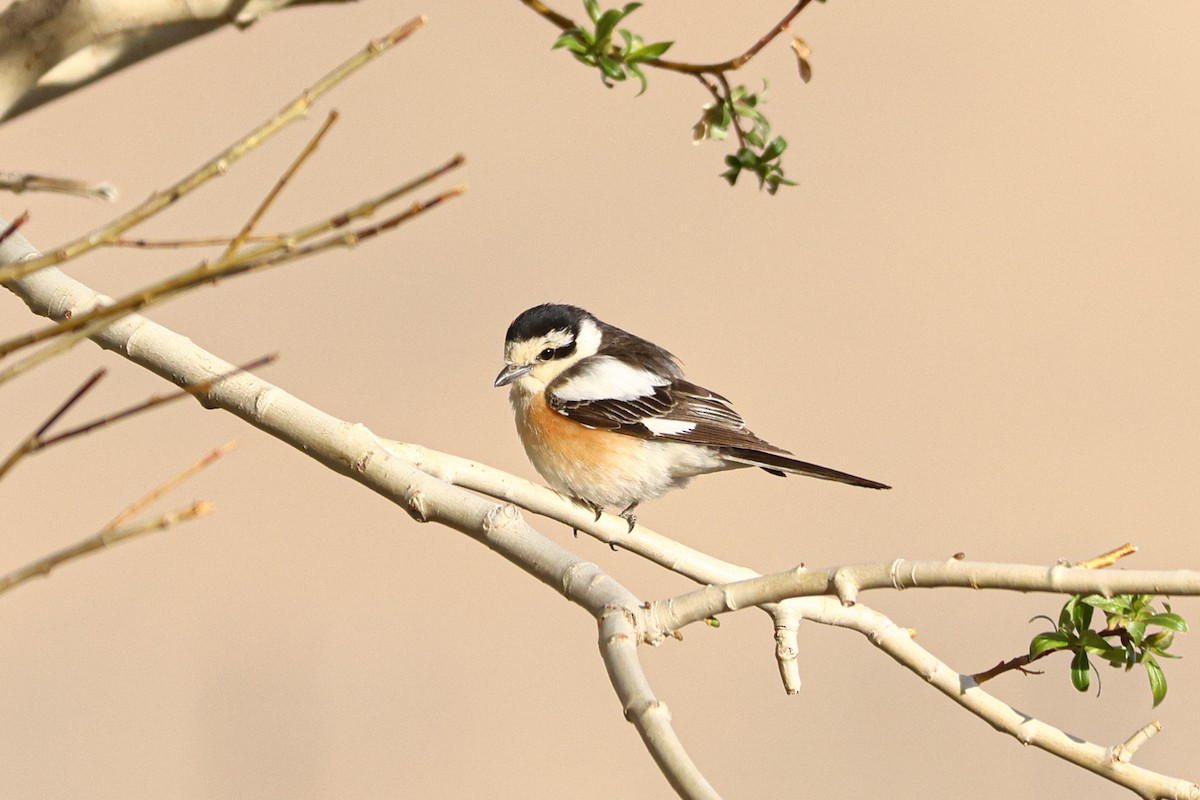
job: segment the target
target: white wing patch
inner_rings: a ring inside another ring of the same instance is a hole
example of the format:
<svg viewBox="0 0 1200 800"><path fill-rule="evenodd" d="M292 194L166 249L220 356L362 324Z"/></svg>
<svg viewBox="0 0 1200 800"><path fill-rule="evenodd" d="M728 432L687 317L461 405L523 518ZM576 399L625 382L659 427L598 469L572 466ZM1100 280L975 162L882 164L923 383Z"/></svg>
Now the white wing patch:
<svg viewBox="0 0 1200 800"><path fill-rule="evenodd" d="M696 428L695 422L658 418L644 418L639 421L643 426L657 436L676 436L690 432Z"/></svg>
<svg viewBox="0 0 1200 800"><path fill-rule="evenodd" d="M558 399L568 402L584 402L604 400L628 401L654 394L656 387L667 385L669 381L643 369L637 368L610 356L593 357L581 365L579 373L570 377L561 385L554 388L553 393Z"/></svg>

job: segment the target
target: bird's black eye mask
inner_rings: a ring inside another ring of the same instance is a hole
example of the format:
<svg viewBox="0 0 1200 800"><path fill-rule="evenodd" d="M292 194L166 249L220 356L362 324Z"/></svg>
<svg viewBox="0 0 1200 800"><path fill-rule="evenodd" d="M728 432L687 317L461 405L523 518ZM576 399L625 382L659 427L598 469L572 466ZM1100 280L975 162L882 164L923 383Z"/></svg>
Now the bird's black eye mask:
<svg viewBox="0 0 1200 800"><path fill-rule="evenodd" d="M543 361L550 361L568 357L574 353L576 349L576 342L573 338L573 340L557 348L547 348L541 351L538 356L538 360Z"/></svg>

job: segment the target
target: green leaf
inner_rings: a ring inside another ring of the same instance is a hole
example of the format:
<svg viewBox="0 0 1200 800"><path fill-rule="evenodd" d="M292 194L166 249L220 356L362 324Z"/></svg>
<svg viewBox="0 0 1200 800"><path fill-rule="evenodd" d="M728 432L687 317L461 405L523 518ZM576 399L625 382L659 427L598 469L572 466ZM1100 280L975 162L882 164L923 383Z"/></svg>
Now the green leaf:
<svg viewBox="0 0 1200 800"><path fill-rule="evenodd" d="M1081 632L1090 628L1092 618L1095 610L1093 606L1080 602L1081 598L1073 598L1075 601L1072 610L1072 620L1075 626L1076 630Z"/></svg>
<svg viewBox="0 0 1200 800"><path fill-rule="evenodd" d="M751 149L743 147L738 150L734 157L739 165L744 168L754 168L758 162L758 157Z"/></svg>
<svg viewBox="0 0 1200 800"><path fill-rule="evenodd" d="M783 137L775 137L767 146L764 150L762 156L762 160L767 161L772 161L780 156L787 149L787 144Z"/></svg>
<svg viewBox="0 0 1200 800"><path fill-rule="evenodd" d="M1172 613L1158 613L1149 617L1144 621L1148 625L1154 625L1180 632L1186 633L1188 629L1186 623L1180 615Z"/></svg>
<svg viewBox="0 0 1200 800"><path fill-rule="evenodd" d="M633 63L626 63L626 69L637 78L640 84L640 89L636 96L641 96L646 91L647 85L647 81L642 71Z"/></svg>
<svg viewBox="0 0 1200 800"><path fill-rule="evenodd" d="M601 13L598 0L584 0L585 9L589 17L593 23L597 23L600 17Z"/></svg>
<svg viewBox="0 0 1200 800"><path fill-rule="evenodd" d="M626 77L622 65L613 59L607 56L599 56L597 60L599 67L607 78L617 81L623 81Z"/></svg>
<svg viewBox="0 0 1200 800"><path fill-rule="evenodd" d="M552 49L565 48L574 53L583 53L587 51L587 46L574 32L568 32L561 35L552 46Z"/></svg>
<svg viewBox="0 0 1200 800"><path fill-rule="evenodd" d="M1145 638L1143 644L1145 648L1159 652L1161 654L1166 655L1165 651L1169 649L1173 642L1175 632L1171 630L1163 630L1150 635Z"/></svg>
<svg viewBox="0 0 1200 800"><path fill-rule="evenodd" d="M1095 631L1089 629L1083 632L1079 639L1080 644L1087 650L1094 654L1101 655L1115 649Z"/></svg>
<svg viewBox="0 0 1200 800"><path fill-rule="evenodd" d="M1145 635L1146 622L1138 621L1126 621L1124 627L1135 644L1141 644Z"/></svg>
<svg viewBox="0 0 1200 800"><path fill-rule="evenodd" d="M1074 596L1066 602L1060 612L1057 628L1060 633L1071 633L1074 629L1072 618L1073 610L1079 599L1078 596Z"/></svg>
<svg viewBox="0 0 1200 800"><path fill-rule="evenodd" d="M1121 613L1128 610L1128 602L1119 598L1106 598L1099 595L1090 595L1082 598L1082 602L1095 608L1098 608L1108 613Z"/></svg>
<svg viewBox="0 0 1200 800"><path fill-rule="evenodd" d="M1144 663L1147 671L1153 699L1153 706L1157 706L1162 702L1166 695L1167 691L1167 685L1164 673L1153 655L1146 654L1144 658Z"/></svg>
<svg viewBox="0 0 1200 800"><path fill-rule="evenodd" d="M611 9L604 13L596 23L595 36L597 42L604 42L610 38L616 26L620 21L623 15L622 11L615 9Z"/></svg>
<svg viewBox="0 0 1200 800"><path fill-rule="evenodd" d="M647 60L660 57L675 43L671 41L666 41L647 45L630 53L627 60L632 61L638 61Z"/></svg>
<svg viewBox="0 0 1200 800"><path fill-rule="evenodd" d="M1065 634L1057 633L1044 633L1036 635L1031 641L1029 651L1029 657L1033 658L1048 650L1065 648L1069 642Z"/></svg>
<svg viewBox="0 0 1200 800"><path fill-rule="evenodd" d="M1073 686L1080 692L1087 691L1090 685L1090 665L1086 651L1080 649L1075 655L1072 661L1071 672L1071 678Z"/></svg>

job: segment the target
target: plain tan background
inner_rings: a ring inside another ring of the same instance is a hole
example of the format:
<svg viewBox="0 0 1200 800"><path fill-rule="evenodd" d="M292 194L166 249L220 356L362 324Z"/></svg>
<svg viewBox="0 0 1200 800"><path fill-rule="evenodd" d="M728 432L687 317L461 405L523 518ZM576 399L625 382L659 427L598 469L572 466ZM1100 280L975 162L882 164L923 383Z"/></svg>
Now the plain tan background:
<svg viewBox="0 0 1200 800"><path fill-rule="evenodd" d="M692 378L732 397L757 433L814 461L895 484L888 494L749 471L706 478L641 510L644 523L723 558L763 570L967 553L972 558L1047 564L1090 556L1129 539L1143 546L1129 567L1196 567L1200 302L1200 60L1194 47L1200 8L1191 3L831 3L806 9L794 27L813 46L814 81L803 87L785 43L770 47L739 78L771 81L770 118L791 143L785 167L801 185L773 197L719 181L723 144L688 144L705 93L693 80L657 73L641 99L549 50L555 30L516 2L373 3L283 12L242 33L224 30L0 128L5 167L111 181L123 191L117 207L53 196L0 197L3 216L33 211L26 235L44 249L97 225L207 158L372 37L423 11L431 25L341 89L314 117L142 231L159 237L232 233L331 106L343 119L264 224L276 230L329 214L463 151L468 195L394 235L359 248L204 290L154 310L151 316L233 362L280 350L266 377L322 409L376 429L534 477L515 437L504 392L492 389L505 327L520 310L543 300L575 302L680 354ZM672 796L611 694L587 616L476 544L443 528L418 526L384 501L233 419L187 402L30 459L0 486L2 569L13 568L96 529L134 497L230 437L243 445L163 508L206 497L219 511L207 520L76 563L1 598L0 790L6 797L87 798L663 798ZM642 654L655 687L708 778L729 797L1126 797L1126 792L994 733L849 632L805 628L801 695L782 695L764 617L746 612ZM1195 780L1200 726L1200 652L1182 636L1166 703L1152 712L1144 674L1104 672L1101 697L1070 690L1065 658L1048 660L1043 678L1001 677L989 687L1013 705L1087 739L1112 745L1156 717L1167 730L1137 756L1140 764ZM954 667L970 673L1022 652L1056 599L949 591L866 597ZM72 419L78 421L163 389L162 382L90 346L0 392L0 441L14 443L97 364L112 374ZM707 62L740 53L786 10L787 3L663 2L637 12L631 26L649 40L677 38L673 58ZM541 520L536 525L649 599L689 589L686 581ZM190 254L120 252L92 256L69 271L112 295L191 263ZM8 337L32 325L23 305L0 295L0 333ZM1182 599L1175 607L1197 622L1197 603Z"/></svg>

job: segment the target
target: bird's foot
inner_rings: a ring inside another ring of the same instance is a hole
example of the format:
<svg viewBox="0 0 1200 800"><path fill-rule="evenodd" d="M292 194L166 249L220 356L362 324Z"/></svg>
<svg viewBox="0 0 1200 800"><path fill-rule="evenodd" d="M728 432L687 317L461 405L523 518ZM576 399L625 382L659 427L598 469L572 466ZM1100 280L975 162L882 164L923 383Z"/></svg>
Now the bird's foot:
<svg viewBox="0 0 1200 800"><path fill-rule="evenodd" d="M629 534L633 531L636 524L637 517L632 513L639 503L635 502L620 512L619 516L626 520L628 527Z"/></svg>
<svg viewBox="0 0 1200 800"><path fill-rule="evenodd" d="M594 521L600 521L603 511L603 506L592 501L583 498L574 497L570 498L576 503L594 513Z"/></svg>
<svg viewBox="0 0 1200 800"><path fill-rule="evenodd" d="M600 521L603 511L603 506L586 499L572 496L568 496L568 499L594 513L594 521ZM578 538L578 528L572 527L572 531L575 538Z"/></svg>

